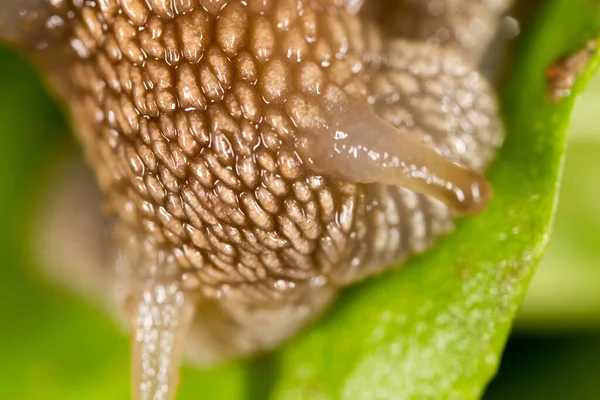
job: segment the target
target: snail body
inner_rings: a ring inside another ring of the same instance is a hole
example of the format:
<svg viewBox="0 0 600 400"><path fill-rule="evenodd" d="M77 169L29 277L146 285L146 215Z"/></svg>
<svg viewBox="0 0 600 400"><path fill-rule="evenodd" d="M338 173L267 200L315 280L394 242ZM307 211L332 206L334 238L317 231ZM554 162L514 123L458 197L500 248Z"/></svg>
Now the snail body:
<svg viewBox="0 0 600 400"><path fill-rule="evenodd" d="M503 135L493 91L477 69L497 29L499 18L512 1L458 0L435 1L399 0L385 5L342 0L87 0L31 0L3 3L5 20L0 20L0 37L24 47L47 73L60 98L65 101L76 134L103 194L105 211L114 219L114 235L117 240L133 340L134 398L169 399L173 396L178 366L184 353L201 366L274 348L320 314L330 304L339 289L385 269L429 248L436 239L452 230L454 218L482 211L490 197L490 187L481 175L501 143Z"/></svg>

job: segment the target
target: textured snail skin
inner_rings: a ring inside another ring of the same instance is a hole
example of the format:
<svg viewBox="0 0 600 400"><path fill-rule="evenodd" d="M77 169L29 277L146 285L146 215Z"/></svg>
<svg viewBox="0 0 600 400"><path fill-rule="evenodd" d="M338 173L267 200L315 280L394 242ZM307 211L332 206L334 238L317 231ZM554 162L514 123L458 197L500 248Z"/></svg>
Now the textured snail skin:
<svg viewBox="0 0 600 400"><path fill-rule="evenodd" d="M173 397L178 365L189 335L188 356L202 365L275 347L315 317L330 303L339 288L381 271L429 248L438 237L451 231L456 215L480 212L489 198L489 186L481 176L503 137L493 92L477 68L511 0L390 0L366 3L344 0L152 0L9 0L0 5L0 37L22 46L37 59L68 108L74 128L104 196L104 208L115 220L115 233L126 269L134 354L134 398L167 399Z"/></svg>

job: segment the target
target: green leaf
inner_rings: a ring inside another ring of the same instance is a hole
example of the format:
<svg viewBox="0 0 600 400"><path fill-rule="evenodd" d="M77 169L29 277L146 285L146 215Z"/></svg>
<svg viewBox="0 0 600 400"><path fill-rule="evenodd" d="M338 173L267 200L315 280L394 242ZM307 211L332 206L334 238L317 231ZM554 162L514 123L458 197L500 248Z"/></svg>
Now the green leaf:
<svg viewBox="0 0 600 400"><path fill-rule="evenodd" d="M552 0L537 18L537 22L520 49L502 97L509 132L505 146L489 174L497 195L488 210L478 217L464 220L453 235L444 240L434 251L399 270L349 290L322 321L269 358L252 363L239 362L206 372L185 368L179 399L209 398L214 399L342 399L477 398L494 373L510 327L549 232L563 157L565 132L572 105L572 97L555 104L546 100L545 70L561 56L582 47L600 28L600 3L587 0ZM31 218L32 203L37 199L49 163L73 143L66 138L66 127L30 69L4 52L0 53L0 223L0 356L0 399L125 399L129 397L128 340L101 312L41 280L28 257L29 249L23 244ZM577 85L578 92L599 62L596 55Z"/></svg>

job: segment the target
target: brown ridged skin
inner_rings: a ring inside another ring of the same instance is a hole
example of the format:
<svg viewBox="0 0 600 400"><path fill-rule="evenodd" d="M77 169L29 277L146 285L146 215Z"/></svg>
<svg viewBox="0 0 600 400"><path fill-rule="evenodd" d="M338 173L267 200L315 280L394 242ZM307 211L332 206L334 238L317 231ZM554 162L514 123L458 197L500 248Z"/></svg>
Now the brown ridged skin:
<svg viewBox="0 0 600 400"><path fill-rule="evenodd" d="M205 363L274 346L300 328L328 304L338 288L402 262L412 254L423 252L453 227L454 213L440 201L399 187L380 184L360 184L327 175L327 165L311 166L311 160L296 147L299 134L326 120L329 95L362 100L384 120L453 161L482 173L503 139L493 92L476 68L510 1L467 0L371 2L361 14L349 13L358 7L341 0L103 0L39 2L35 3L46 27L24 31L0 23L0 33L24 42L34 51L68 106L73 126L104 195L106 211L116 219L116 235L135 275L143 275L147 257L164 256L161 274L181 280L186 290L202 294L197 320L195 355ZM463 30L473 21L482 22L485 33Z"/></svg>

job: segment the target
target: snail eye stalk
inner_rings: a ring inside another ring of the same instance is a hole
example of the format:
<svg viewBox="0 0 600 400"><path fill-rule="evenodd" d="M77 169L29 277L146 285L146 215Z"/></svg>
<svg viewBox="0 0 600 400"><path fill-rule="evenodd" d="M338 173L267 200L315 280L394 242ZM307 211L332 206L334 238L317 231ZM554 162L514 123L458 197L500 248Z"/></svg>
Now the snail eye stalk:
<svg viewBox="0 0 600 400"><path fill-rule="evenodd" d="M491 187L484 177L478 173L457 165L431 148L413 139L403 130L397 129L380 118L366 105L354 101L331 114L328 125L323 130L307 134L305 141L301 141L301 146L305 147L304 152L323 173L347 182L368 183L380 183L402 187L430 196L444 203L460 215L472 215L481 212L486 206L491 196Z"/></svg>

